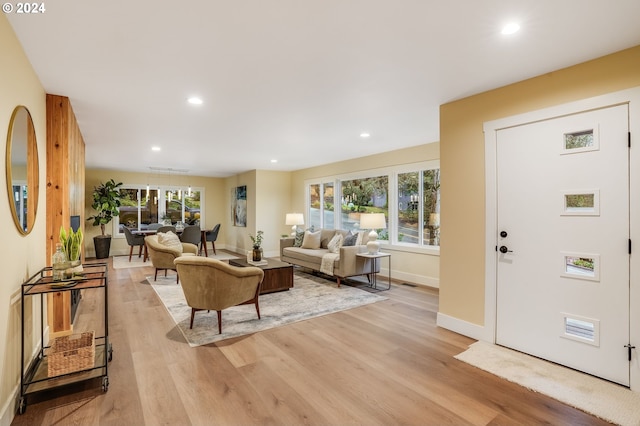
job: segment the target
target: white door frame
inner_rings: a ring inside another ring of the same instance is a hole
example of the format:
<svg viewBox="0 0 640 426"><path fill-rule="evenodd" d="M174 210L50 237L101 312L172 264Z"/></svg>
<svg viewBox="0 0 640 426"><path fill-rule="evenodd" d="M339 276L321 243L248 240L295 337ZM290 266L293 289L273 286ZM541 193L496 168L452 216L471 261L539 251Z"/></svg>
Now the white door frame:
<svg viewBox="0 0 640 426"><path fill-rule="evenodd" d="M640 212L640 149L640 87L630 89L517 115L484 123L485 143L485 275L485 305L484 326L475 337L494 344L496 340L497 284L497 274L496 249L498 233L497 224L497 166L496 162L497 146L497 131L506 128L605 107L623 104L629 104L629 127L632 137L632 146L629 157L630 165L630 234L633 246L630 264L630 342L637 347L633 353L630 369L630 388L640 393Z"/></svg>

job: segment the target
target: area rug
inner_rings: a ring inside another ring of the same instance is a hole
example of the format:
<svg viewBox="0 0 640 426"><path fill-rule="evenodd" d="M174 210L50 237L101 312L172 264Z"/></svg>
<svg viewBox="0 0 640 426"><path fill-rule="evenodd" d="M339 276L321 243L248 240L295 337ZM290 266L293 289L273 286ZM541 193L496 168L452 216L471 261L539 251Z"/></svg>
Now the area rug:
<svg viewBox="0 0 640 426"><path fill-rule="evenodd" d="M254 305L245 305L228 308L222 312L222 334L218 334L217 313L202 311L196 312L193 329L189 329L191 309L186 303L181 285L176 285L175 276L163 277L154 282L153 276L147 278L191 347L208 344L230 338L254 333L292 323L385 300L385 297L344 285L338 288L336 283L298 271L294 275L294 287L286 291L260 295L259 300L261 319L258 319Z"/></svg>
<svg viewBox="0 0 640 426"><path fill-rule="evenodd" d="M118 269L138 267L151 266L151 265L148 259L147 262L143 262L143 257L137 258L137 252L135 252L131 259L131 262L128 261L128 255L122 256L113 256L113 265L114 269ZM228 260L234 258L238 258L238 255L231 254L219 251L218 252L217 256L212 253L207 257L214 258L220 260Z"/></svg>
<svg viewBox="0 0 640 426"><path fill-rule="evenodd" d="M640 426L640 394L623 387L565 367L496 345L480 341L473 344L465 351L455 356L455 358L534 391L541 393L600 418L619 425Z"/></svg>

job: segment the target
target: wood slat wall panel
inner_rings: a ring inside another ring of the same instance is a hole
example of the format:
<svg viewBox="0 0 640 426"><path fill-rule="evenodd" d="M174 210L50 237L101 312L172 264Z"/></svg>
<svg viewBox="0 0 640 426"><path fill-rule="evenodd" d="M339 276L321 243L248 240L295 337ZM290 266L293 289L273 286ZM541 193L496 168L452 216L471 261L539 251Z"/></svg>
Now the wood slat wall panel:
<svg viewBox="0 0 640 426"><path fill-rule="evenodd" d="M46 177L46 233L47 263L49 264L57 242L59 242L59 231L61 226L70 228L70 215L81 215L80 228L84 232L85 144L76 120L70 101L67 97L47 94L46 99L47 122ZM48 309L48 321L54 335L58 333L68 333L72 328L70 314L70 292L63 292L51 296L48 300L52 309Z"/></svg>

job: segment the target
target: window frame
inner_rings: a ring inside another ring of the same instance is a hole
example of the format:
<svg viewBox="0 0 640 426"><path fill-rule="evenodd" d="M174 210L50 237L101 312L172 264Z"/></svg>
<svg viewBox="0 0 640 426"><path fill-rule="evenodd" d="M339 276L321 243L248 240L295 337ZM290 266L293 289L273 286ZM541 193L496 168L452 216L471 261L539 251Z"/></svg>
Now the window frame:
<svg viewBox="0 0 640 426"><path fill-rule="evenodd" d="M165 209L167 197L166 196L167 191L182 191L184 193L189 191L189 187L177 185L153 185L124 183L120 188L129 190L134 189L138 191L137 195L138 201L138 228L140 224L142 201L142 191L151 190L157 191L158 215L159 220L166 212ZM205 215L205 187L191 187L191 192L200 192L200 221ZM114 216L112 222L112 235L116 238L126 238L121 229L119 216ZM181 200L182 206L182 212L180 213L184 222L185 208L186 204Z"/></svg>
<svg viewBox="0 0 640 426"><path fill-rule="evenodd" d="M397 251L401 251L439 255L440 251L440 245L425 245L423 236L424 222L423 211L424 191L423 177L426 170L440 169L440 160L427 160L420 162L365 170L340 174L305 180L305 214L308 219L305 229L311 225L310 189L312 185L320 185L320 228L324 227L324 200L322 196L325 184L332 184L334 193L334 228L342 229L341 209L336 209L335 206L341 204L342 181L372 178L382 176L388 176L387 204L388 206L387 229L389 240L380 240L381 245ZM398 218L399 214L398 195L398 178L399 174L417 172L420 180L419 191L420 195L419 210L419 243L408 243L398 241Z"/></svg>

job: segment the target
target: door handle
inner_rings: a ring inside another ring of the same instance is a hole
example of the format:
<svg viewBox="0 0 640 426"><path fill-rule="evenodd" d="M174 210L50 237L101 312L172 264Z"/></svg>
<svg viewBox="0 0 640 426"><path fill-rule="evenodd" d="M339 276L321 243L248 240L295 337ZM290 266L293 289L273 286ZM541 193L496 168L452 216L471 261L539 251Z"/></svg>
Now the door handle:
<svg viewBox="0 0 640 426"><path fill-rule="evenodd" d="M503 253L513 252L513 251L508 249L507 247L503 245L499 249L500 252Z"/></svg>

